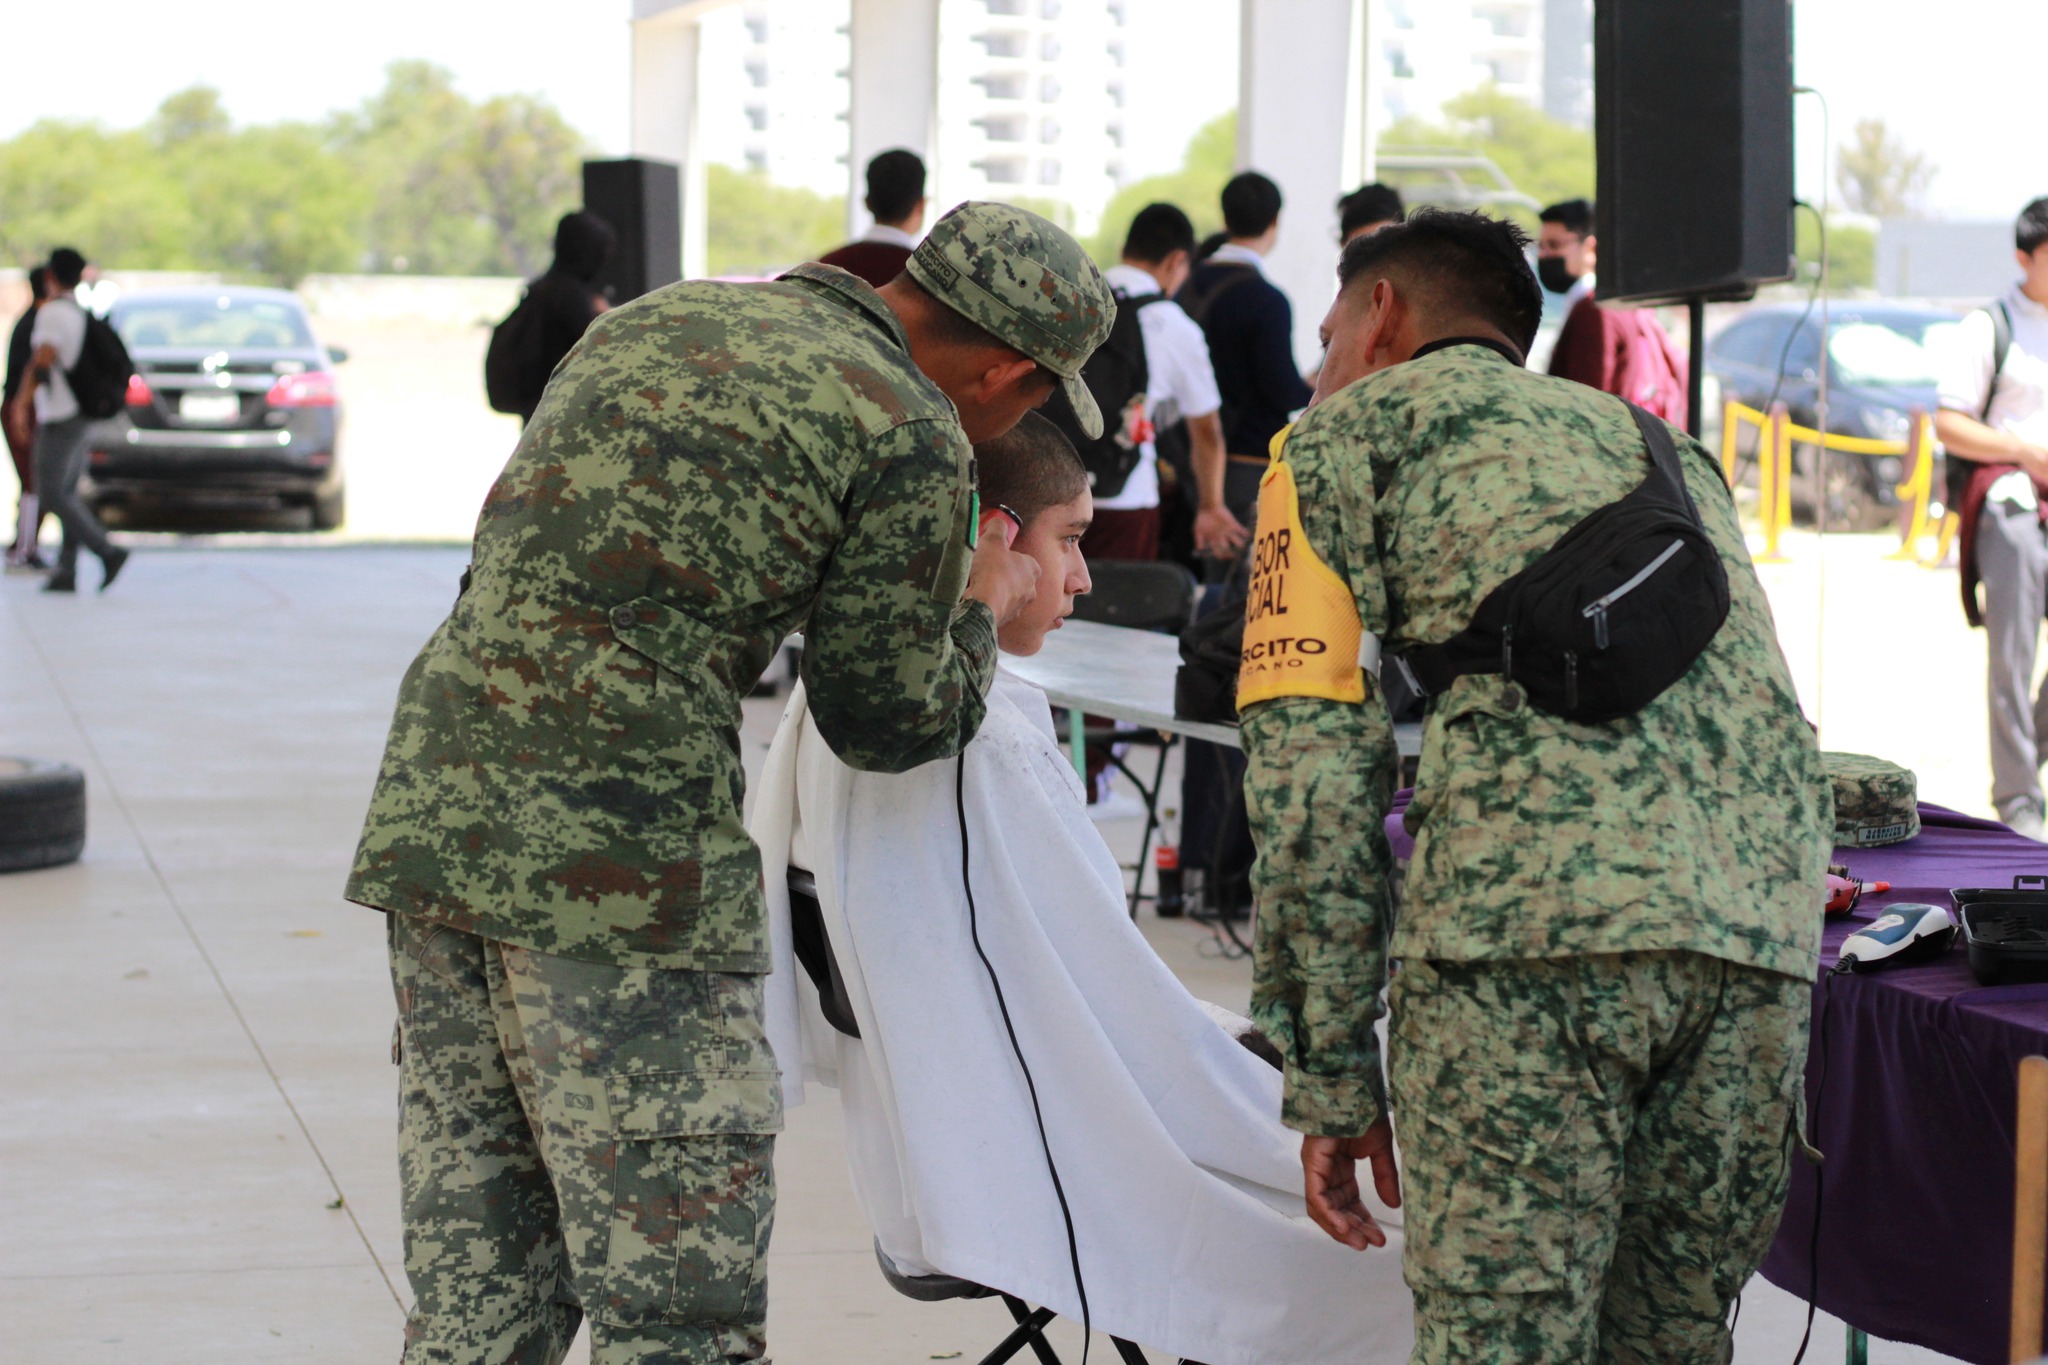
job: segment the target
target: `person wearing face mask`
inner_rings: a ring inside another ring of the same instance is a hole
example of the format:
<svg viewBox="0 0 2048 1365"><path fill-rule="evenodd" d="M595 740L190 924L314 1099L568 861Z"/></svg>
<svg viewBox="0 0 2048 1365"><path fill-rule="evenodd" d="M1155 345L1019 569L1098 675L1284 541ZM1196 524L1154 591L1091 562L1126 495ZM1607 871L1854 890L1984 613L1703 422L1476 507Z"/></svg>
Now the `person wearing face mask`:
<svg viewBox="0 0 2048 1365"><path fill-rule="evenodd" d="M1687 360L1649 310L1603 307L1596 300L1597 237L1594 233L1594 205L1586 199L1573 199L1550 205L1540 215L1536 267L1538 280L1548 292L1563 295L1568 314L1550 357L1548 372L1625 398L1681 427L1687 420Z"/></svg>
<svg viewBox="0 0 2048 1365"><path fill-rule="evenodd" d="M1362 1195L1405 1204L1404 1275L1416 1298L1416 1362L1639 1360L1704 1365L1729 1359L1728 1306L1771 1244L1793 1159L1820 927L1818 904L1833 833L1832 795L1717 464L1697 442L1669 432L1681 476L1725 571L1730 610L1688 672L1638 709L1608 723L1569 721L1538 708L1523 685L1492 669L1459 675L1433 697L1414 798L1403 819L1416 840L1397 918L1389 915L1387 816L1399 770L1379 661L1460 635L1489 593L1533 564L1584 518L1644 483L1646 437L1623 402L1523 368L1542 310L1517 227L1478 214L1425 211L1346 246L1314 405L1281 439L1260 496L1239 691L1259 907L1252 1015L1285 1058L1284 1121L1300 1133L1308 1210L1331 1236L1369 1256L1383 1236ZM1386 1070L1374 1026L1393 959Z"/></svg>

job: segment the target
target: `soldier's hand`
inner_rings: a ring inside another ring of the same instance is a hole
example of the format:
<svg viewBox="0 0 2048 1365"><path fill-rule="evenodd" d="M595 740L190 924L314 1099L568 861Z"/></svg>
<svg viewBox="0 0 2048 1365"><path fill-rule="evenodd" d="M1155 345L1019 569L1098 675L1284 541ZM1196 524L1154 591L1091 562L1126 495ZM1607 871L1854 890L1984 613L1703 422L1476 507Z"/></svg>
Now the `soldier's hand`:
<svg viewBox="0 0 2048 1365"><path fill-rule="evenodd" d="M1391 1125L1384 1117L1363 1135L1355 1138L1306 1136L1302 1144L1305 1204L1312 1220L1334 1239L1358 1250L1386 1246L1387 1236L1365 1206L1357 1176L1357 1161L1365 1160L1371 1163L1376 1194L1386 1206L1399 1208L1401 1201Z"/></svg>
<svg viewBox="0 0 2048 1365"><path fill-rule="evenodd" d="M1035 597L1041 569L1037 559L1012 551L1009 546L1017 531L1007 516L992 516L987 519L971 561L964 597L980 601L989 606L999 627L1014 619Z"/></svg>

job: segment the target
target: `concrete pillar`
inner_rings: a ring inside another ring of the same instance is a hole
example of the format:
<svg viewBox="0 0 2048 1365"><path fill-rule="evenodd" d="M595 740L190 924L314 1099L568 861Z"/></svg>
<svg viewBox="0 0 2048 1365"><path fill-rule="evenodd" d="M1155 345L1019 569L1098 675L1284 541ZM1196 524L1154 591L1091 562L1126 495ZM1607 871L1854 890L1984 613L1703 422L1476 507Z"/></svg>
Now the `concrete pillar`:
<svg viewBox="0 0 2048 1365"><path fill-rule="evenodd" d="M673 161L681 168L679 179L682 278L701 278L707 269L706 183L703 157L699 156L699 14L713 6L637 0L632 24L631 155Z"/></svg>
<svg viewBox="0 0 2048 1365"><path fill-rule="evenodd" d="M1368 0L1242 0L1237 160L1240 168L1260 171L1280 185L1284 201L1278 245L1267 259L1267 273L1291 299L1297 358L1305 369L1315 365L1320 354L1318 326L1335 292L1337 197L1365 180L1372 158L1366 74L1372 66L1365 46Z"/></svg>
<svg viewBox="0 0 2048 1365"><path fill-rule="evenodd" d="M943 177L936 155L936 122L940 0L850 0L849 131L847 218L849 237L865 231L872 221L863 205L866 163L882 151L901 146L917 153L927 161L927 187L935 192ZM932 212L941 212L950 205L934 196Z"/></svg>

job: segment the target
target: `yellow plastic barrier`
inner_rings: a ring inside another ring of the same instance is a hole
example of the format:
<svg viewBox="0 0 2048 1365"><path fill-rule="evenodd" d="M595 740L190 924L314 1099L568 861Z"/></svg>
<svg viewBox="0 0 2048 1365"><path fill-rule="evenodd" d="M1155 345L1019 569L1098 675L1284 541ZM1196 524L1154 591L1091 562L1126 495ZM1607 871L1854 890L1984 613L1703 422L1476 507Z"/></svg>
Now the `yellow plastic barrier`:
<svg viewBox="0 0 2048 1365"><path fill-rule="evenodd" d="M1754 558L1760 563L1778 563L1786 560L1779 547L1782 533L1790 524L1790 423L1781 403L1767 413L1729 399L1725 406L1721 458L1725 478L1733 487L1739 429L1745 422L1758 428L1759 511L1764 539L1763 552Z"/></svg>
<svg viewBox="0 0 2048 1365"><path fill-rule="evenodd" d="M1895 494L1910 508L1901 531L1901 548L1890 557L1897 559L1916 559L1920 542L1931 532L1938 536L1934 558L1923 562L1932 567L1944 562L1956 532L1956 516L1949 510L1938 525L1929 514L1933 499L1934 434L1930 416L1917 410L1912 413L1908 440L1888 440L1828 434L1791 422L1783 404L1766 413L1730 399L1725 405L1721 457L1724 477L1734 485L1739 428L1744 422L1758 429L1760 511L1766 548L1757 562L1783 562L1778 542L1790 522L1791 445L1795 441L1855 455L1911 457L1911 468L1905 480L1895 486Z"/></svg>

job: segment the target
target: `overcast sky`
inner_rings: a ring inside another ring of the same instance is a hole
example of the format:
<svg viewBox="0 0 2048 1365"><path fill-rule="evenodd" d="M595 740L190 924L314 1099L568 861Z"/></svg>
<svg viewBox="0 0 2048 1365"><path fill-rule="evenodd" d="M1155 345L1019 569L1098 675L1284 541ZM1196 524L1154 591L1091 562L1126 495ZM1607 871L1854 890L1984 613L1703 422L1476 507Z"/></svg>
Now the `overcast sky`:
<svg viewBox="0 0 2048 1365"><path fill-rule="evenodd" d="M627 150L628 0L362 0L326 7L216 0L203 6L158 0L83 0L78 4L10 5L7 26L9 52L76 52L74 61L32 63L13 56L0 74L0 138L47 117L95 119L118 128L142 122L166 94L199 81L215 85L238 122L311 117L355 104L381 84L383 65L396 57L421 57L447 66L471 97L514 91L543 93L603 152ZM1931 202L1944 217L2009 219L2026 200L2048 192L2048 159L2038 116L2048 51L2048 0L1802 0L1796 9L1798 78L1827 94L1838 144L1859 118L1880 117L1939 167ZM1235 0L1131 0L1128 167L1133 174L1170 169L1193 129L1234 103ZM1818 196L1822 147L1816 101L1799 99L1801 192Z"/></svg>

